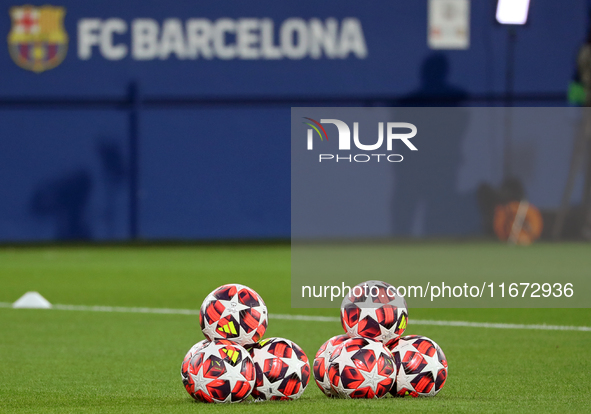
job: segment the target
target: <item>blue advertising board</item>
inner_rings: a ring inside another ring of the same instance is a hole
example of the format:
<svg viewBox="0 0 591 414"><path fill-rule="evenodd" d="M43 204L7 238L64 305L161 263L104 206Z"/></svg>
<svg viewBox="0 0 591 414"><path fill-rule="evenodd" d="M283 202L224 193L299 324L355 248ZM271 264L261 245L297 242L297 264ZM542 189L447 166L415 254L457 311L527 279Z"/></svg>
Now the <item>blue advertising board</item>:
<svg viewBox="0 0 591 414"><path fill-rule="evenodd" d="M125 97L130 79L139 83L145 96L223 96L232 97L303 96L307 97L340 96L400 95L408 93L420 85L420 66L432 52L427 45L427 1L370 2L258 1L197 2L182 0L171 2L122 1L107 0L86 2L63 0L48 7L43 1L28 8L17 2L2 1L5 16L0 19L0 33L7 34L8 40L0 49L0 97L44 96L49 97ZM563 92L572 71L577 50L586 33L587 13L585 0L572 0L567 3L540 0L533 3L528 27L519 29L516 53L516 93ZM470 48L466 50L445 52L450 68L450 81L472 94L503 93L507 37L506 28L494 23L494 2L472 2L471 7Z"/></svg>
<svg viewBox="0 0 591 414"><path fill-rule="evenodd" d="M0 242L65 239L208 239L287 238L290 234L290 106L338 104L345 106L404 104L428 94L462 100L468 105L504 97L508 29L494 23L494 2L470 2L470 47L465 50L433 51L427 46L427 2L287 1L164 2L116 1L2 2L0 9L0 32L6 36L0 47L0 192ZM515 59L515 102L532 96L559 105L574 71L576 54L587 31L587 1L571 0L569 6L549 0L533 2L529 25L518 29Z"/></svg>

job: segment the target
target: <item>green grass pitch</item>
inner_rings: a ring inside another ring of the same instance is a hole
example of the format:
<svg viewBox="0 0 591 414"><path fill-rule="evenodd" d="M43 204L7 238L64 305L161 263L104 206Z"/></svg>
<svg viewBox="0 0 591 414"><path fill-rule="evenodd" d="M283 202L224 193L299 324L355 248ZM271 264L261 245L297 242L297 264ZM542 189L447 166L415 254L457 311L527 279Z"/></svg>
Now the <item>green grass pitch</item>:
<svg viewBox="0 0 591 414"><path fill-rule="evenodd" d="M0 307L0 413L166 413L227 412L242 413L389 412L589 412L591 408L591 332L514 330L412 325L412 319L427 319L591 326L591 311L586 309L414 309L409 301L410 317L407 333L426 335L441 344L450 364L448 382L436 398L415 398L352 401L327 399L312 381L299 401L289 402L247 403L228 405L210 405L194 402L183 388L179 373L180 364L187 350L202 338L197 316L48 310L16 310ZM72 247L0 248L0 302L12 302L29 290L37 290L53 303L68 304L197 309L208 292L224 283L243 283L255 289L263 296L271 313L313 314L339 316L336 309L290 309L290 251L288 245L222 247L192 246L148 247ZM477 246L479 261L465 254L466 244L431 244L404 245L407 254L416 251L433 258L444 254L447 266L456 266L467 272L478 272L483 257L501 262L509 249L499 245L482 243ZM271 320L266 336L282 336L297 342L312 360L320 345L331 336L343 333L339 323ZM531 263L560 263L561 272L578 271L589 263L589 247L585 245L541 245L528 248L527 259L513 263L515 272L527 273ZM438 261L419 262L426 269Z"/></svg>

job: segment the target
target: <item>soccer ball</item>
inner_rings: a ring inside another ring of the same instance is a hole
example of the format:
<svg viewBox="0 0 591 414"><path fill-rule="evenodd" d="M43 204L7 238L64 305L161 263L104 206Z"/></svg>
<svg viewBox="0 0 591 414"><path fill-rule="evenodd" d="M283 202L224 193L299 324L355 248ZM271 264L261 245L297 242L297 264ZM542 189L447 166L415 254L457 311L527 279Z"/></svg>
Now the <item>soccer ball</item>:
<svg viewBox="0 0 591 414"><path fill-rule="evenodd" d="M248 352L243 347L228 340L215 340L206 344L193 355L188 365L186 389L193 398L206 403L239 402L247 398L251 393L256 381L256 373L253 361Z"/></svg>
<svg viewBox="0 0 591 414"><path fill-rule="evenodd" d="M328 368L328 377L334 393L341 398L366 398L370 399L383 397L389 392L393 385L396 377L396 369L393 358L389 350L380 342L367 338L360 337L347 339L333 351Z"/></svg>
<svg viewBox="0 0 591 414"><path fill-rule="evenodd" d="M252 394L256 400L295 400L301 396L308 384L310 377L310 369L307 356L299 346L290 340L282 338L269 338L261 341L251 347L250 352L255 365L256 373L256 384Z"/></svg>
<svg viewBox="0 0 591 414"><path fill-rule="evenodd" d="M338 335L331 338L322 345L316 354L313 366L313 374L317 385L322 390L324 394L330 397L335 396L330 384L328 377L328 371L329 359L334 349L345 341L350 338L345 334L341 335Z"/></svg>
<svg viewBox="0 0 591 414"><path fill-rule="evenodd" d="M351 289L351 294L344 298L341 305L341 324L349 337L362 337L374 339L382 342L388 346L395 344L406 328L408 316L407 306L404 297L399 295L395 287L384 282L378 281L369 281L360 284Z"/></svg>
<svg viewBox="0 0 591 414"><path fill-rule="evenodd" d="M448 370L448 366L446 358L439 345L427 337L414 335L411 335L401 338L396 346L391 348L398 372L396 383L390 392L394 395L403 397L409 395L414 397L423 396L435 396L443 387L447 378Z"/></svg>
<svg viewBox="0 0 591 414"><path fill-rule="evenodd" d="M200 325L204 335L210 340L219 339L229 339L241 345L256 343L265 333L268 321L267 309L263 300L254 290L239 284L227 284L216 289L207 296L200 309Z"/></svg>
<svg viewBox="0 0 591 414"><path fill-rule="evenodd" d="M185 357L181 366L181 378L186 389L189 382L189 364L193 356L199 351L209 344L210 341L206 340L202 340L191 347L187 353ZM186 390L190 392L189 389Z"/></svg>

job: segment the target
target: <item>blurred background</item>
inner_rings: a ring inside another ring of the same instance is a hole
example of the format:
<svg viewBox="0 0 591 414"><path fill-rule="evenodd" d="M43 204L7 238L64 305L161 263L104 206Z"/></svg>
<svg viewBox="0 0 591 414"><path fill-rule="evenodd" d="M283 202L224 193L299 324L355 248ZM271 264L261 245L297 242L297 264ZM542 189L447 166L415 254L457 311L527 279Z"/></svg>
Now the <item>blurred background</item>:
<svg viewBox="0 0 591 414"><path fill-rule="evenodd" d="M533 1L525 24L507 25L496 21L497 1L442 0L399 2L226 1L222 2L61 1L50 6L34 1L31 7L3 0L0 31L8 36L0 54L0 243L66 240L124 241L289 239L290 235L290 107L300 106L369 106L574 107L585 104L585 73L580 64L587 39L591 1ZM478 236L492 233L491 211L498 202L527 197L545 216L544 237L549 237L561 205L574 206L564 211L559 237L583 238L586 201L584 159L572 167L581 107L561 116L568 128L556 127L556 134L524 132L502 112L489 123L496 141L468 139L445 147L446 162L441 161L441 151L428 151L422 165L434 165L447 179L445 187L421 181L423 195L397 196L396 190L388 202L402 211L419 211L416 222L432 203L462 213L462 226L448 225L451 216L444 213L413 226L389 226L387 236ZM561 202L570 181L573 187L566 203Z"/></svg>

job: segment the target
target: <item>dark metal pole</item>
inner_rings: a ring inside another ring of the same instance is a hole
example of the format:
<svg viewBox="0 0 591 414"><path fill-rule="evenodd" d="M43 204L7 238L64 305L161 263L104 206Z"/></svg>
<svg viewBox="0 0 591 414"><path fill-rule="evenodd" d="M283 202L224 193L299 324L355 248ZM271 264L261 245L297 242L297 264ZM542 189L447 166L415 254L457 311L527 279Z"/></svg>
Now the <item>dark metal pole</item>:
<svg viewBox="0 0 591 414"><path fill-rule="evenodd" d="M139 186L138 180L139 176L139 165L138 161L139 155L138 145L139 137L139 123L140 101L138 86L132 81L129 86L129 99L130 103L129 116L129 236L132 241L138 239L138 212L139 204L138 200Z"/></svg>
<svg viewBox="0 0 591 414"><path fill-rule="evenodd" d="M508 26L508 37L506 63L506 67L505 104L506 108L504 141L503 164L503 178L510 178L512 175L512 167L511 163L512 147L512 109L514 97L514 74L515 52L516 41L517 37L515 27L511 26Z"/></svg>

